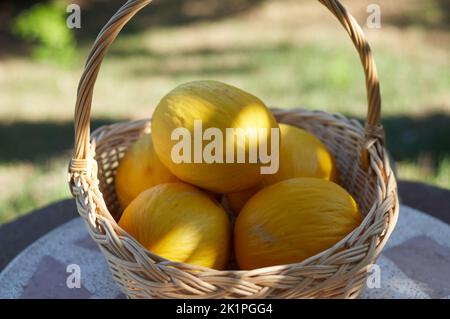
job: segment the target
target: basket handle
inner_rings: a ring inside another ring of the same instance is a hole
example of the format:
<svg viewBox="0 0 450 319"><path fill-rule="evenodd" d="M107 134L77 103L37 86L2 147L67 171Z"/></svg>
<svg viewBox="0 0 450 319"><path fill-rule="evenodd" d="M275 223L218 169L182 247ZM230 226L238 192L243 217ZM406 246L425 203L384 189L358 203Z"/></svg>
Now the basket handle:
<svg viewBox="0 0 450 319"><path fill-rule="evenodd" d="M121 7L100 31L90 52L82 75L78 87L74 119L75 133L75 145L74 154L69 169L70 174L88 172L90 163L90 117L94 85L103 59L107 50L127 22L144 7L153 1L151 0L129 0ZM350 36L359 54L364 69L365 75L368 104L368 109L365 127L366 137L366 144L373 144L369 141L382 140L382 129L379 123L381 107L379 81L375 63L368 43L361 28L353 16L348 13L338 0L318 0L334 14ZM368 152L366 147L362 147L362 164L367 167Z"/></svg>

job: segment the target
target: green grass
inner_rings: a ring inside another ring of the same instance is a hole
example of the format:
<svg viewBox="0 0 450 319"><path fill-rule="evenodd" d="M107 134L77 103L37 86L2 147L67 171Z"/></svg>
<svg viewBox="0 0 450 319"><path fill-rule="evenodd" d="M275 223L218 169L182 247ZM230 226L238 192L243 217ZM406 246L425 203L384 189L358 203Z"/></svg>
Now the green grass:
<svg viewBox="0 0 450 319"><path fill-rule="evenodd" d="M48 203L70 196L66 181L66 166L67 168L66 158L58 158L39 165L25 164L2 164L0 167L0 182L2 186L2 191L0 194L0 224L11 220L30 211Z"/></svg>
<svg viewBox="0 0 450 319"><path fill-rule="evenodd" d="M236 85L258 96L268 105L289 108L298 106L341 113L363 119L367 111L364 80L361 64L351 42L341 29L319 5L306 2L287 0L282 3L272 0L268 0L248 12L216 20L170 26L154 26L150 29L121 35L114 44L104 62L96 84L92 113L96 126L109 122L149 116L161 97L178 84L188 81L202 79L214 79ZM380 75L383 100L383 121L387 134L387 145L398 165L399 177L433 184L450 189L450 35L449 27L440 29L441 22L431 23L431 19L443 19L440 15L424 12L424 24L396 23L394 17L421 13L421 1L409 2L414 8L393 5L388 0L382 0L381 4L386 20L381 30L366 30L374 51ZM69 196L65 178L73 137L73 111L77 84L89 45L82 45L72 67L62 68L49 62L35 62L24 56L11 56L0 60L0 186L0 224L56 200ZM365 8L362 1L347 4L352 11L361 12L356 18L364 22ZM439 11L438 0L426 4ZM255 30L264 30L263 34L255 34Z"/></svg>
<svg viewBox="0 0 450 319"><path fill-rule="evenodd" d="M397 165L398 173L401 178L414 181L431 184L445 188L450 188L450 158L445 158L439 162L437 167L424 163L410 162L399 162Z"/></svg>

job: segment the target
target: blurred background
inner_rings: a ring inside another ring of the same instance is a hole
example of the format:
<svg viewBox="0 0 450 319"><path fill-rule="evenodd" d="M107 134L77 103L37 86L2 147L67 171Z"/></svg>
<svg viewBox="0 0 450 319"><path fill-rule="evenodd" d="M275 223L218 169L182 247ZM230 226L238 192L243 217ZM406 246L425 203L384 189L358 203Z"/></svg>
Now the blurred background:
<svg viewBox="0 0 450 319"><path fill-rule="evenodd" d="M366 113L366 103L364 77L357 54L343 29L326 9L315 0L156 0L124 28L105 59L95 89L92 124L94 128L112 122L148 117L161 97L181 82L199 79L216 79L238 86L260 97L267 105L287 108L302 107L337 112L363 120ZM73 144L73 117L76 89L86 55L99 30L124 1L98 0L71 1L2 0L0 4L0 224L10 221L37 208L70 196L66 182L66 171ZM380 75L383 100L383 121L387 134L387 146L396 162L400 179L414 180L450 189L450 0L343 0L344 5L352 12L365 31L374 51ZM81 8L81 29L69 29L66 25L68 3L78 3ZM369 28L366 23L368 4L377 4L381 9L381 28Z"/></svg>

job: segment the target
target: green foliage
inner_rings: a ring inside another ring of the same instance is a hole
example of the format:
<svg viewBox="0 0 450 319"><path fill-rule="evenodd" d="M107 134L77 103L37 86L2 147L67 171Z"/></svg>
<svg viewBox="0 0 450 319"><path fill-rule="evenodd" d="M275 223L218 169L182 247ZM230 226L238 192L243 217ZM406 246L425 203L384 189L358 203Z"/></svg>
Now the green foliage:
<svg viewBox="0 0 450 319"><path fill-rule="evenodd" d="M32 41L36 45L32 53L33 58L40 60L44 60L55 61L61 64L66 65L72 61L75 55L75 49L76 45L74 36L71 30L67 27L65 17L65 12L63 7L56 4L47 4L39 3L19 14L14 21L12 27L12 32L19 37L25 40Z"/></svg>

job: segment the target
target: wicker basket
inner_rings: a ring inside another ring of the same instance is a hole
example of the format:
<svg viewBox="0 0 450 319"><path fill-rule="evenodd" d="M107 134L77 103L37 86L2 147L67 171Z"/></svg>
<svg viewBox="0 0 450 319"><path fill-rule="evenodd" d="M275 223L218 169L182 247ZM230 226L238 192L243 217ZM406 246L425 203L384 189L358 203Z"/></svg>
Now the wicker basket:
<svg viewBox="0 0 450 319"><path fill-rule="evenodd" d="M359 54L365 71L368 100L368 112L365 128L355 120L350 120L340 115L333 115L323 112L313 112L301 109L286 111L278 109L272 110L280 122L292 124L312 132L326 144L335 157L341 176L341 183L356 199L365 218L360 226L334 246L300 263L270 267L248 271L225 270L220 271L182 263L171 262L148 251L117 225L120 212L114 188L114 178L118 161L128 146L142 134L150 130L149 120L118 123L100 128L91 135L89 119L94 85L105 53L122 28L137 12L152 0L130 0L116 13L100 32L88 57L84 72L79 83L75 114L75 150L69 169L70 188L76 200L79 213L85 221L91 235L105 255L114 279L127 297L135 298L353 298L358 296L365 286L368 268L376 259L394 228L398 217L398 202L396 181L383 144L383 132L380 122L380 97L378 77L370 49L358 24L337 0L320 0L338 19L350 36Z"/></svg>

